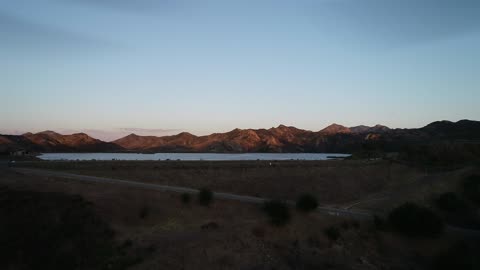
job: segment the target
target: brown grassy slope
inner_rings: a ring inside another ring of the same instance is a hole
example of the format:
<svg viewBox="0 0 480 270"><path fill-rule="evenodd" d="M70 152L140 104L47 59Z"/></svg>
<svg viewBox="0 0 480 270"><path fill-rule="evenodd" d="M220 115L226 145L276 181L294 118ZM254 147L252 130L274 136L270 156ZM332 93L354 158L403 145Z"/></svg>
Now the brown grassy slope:
<svg viewBox="0 0 480 270"><path fill-rule="evenodd" d="M60 170L74 173L170 185L174 185L197 188L206 187L215 191L219 191L270 198L287 199L295 199L303 193L311 193L318 197L322 204L340 204L364 198L370 194L374 194L421 177L423 173L411 168L387 162L343 161L287 161L270 163L265 161L214 162L140 161L114 161L96 162L86 161L84 162L34 162L23 166Z"/></svg>
<svg viewBox="0 0 480 270"><path fill-rule="evenodd" d="M257 207L253 205L221 201L215 202L210 208L200 207L194 203L189 206L181 205L178 194L161 193L94 183L81 183L55 178L38 177L33 178L9 172L0 174L0 185L6 185L11 188L44 192L62 192L70 194L79 194L92 203L97 213L110 223L116 232L116 238L119 243L131 240L132 248L141 256L141 260L130 269L144 270L149 269L298 269L419 269L427 264L424 257L434 253L449 239L429 240L419 240L403 239L388 233L373 233L369 224L360 224L359 229L351 222L324 216L294 214L291 225L281 228L272 227ZM340 240L333 242L329 241L322 231L332 224L341 230ZM218 225L218 229L201 229L202 225L213 222ZM147 208L147 213L143 219L139 216Z"/></svg>

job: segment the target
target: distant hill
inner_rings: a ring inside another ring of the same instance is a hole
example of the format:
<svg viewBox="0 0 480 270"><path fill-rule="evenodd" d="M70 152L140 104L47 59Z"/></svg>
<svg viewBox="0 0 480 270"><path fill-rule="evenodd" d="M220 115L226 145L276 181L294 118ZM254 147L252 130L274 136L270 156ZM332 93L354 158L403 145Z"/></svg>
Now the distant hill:
<svg viewBox="0 0 480 270"><path fill-rule="evenodd" d="M445 142L460 141L470 143L478 143L480 139L480 121L462 120L457 122L443 121L434 122L422 128L414 129L391 129L383 125L346 127L338 124L333 124L317 132L299 129L294 127L282 125L268 129L237 129L224 133L216 133L205 136L198 136L185 132L176 135L159 137L153 136L141 136L132 134L112 142L104 142L93 138L83 133L68 135L62 135L52 131L46 131L34 134L28 133L21 135L0 135L0 152L5 152L14 149L25 149L36 152L121 152L125 151L134 152L201 152L224 153L265 152L279 153L284 152L340 152L351 153L362 150L377 149L384 151L400 151L407 146L437 142Z"/></svg>
<svg viewBox="0 0 480 270"><path fill-rule="evenodd" d="M372 127L361 125L360 126L350 127L349 130L353 133L376 133L374 132L380 133L385 132L390 130L391 129L387 127L382 125L376 125Z"/></svg>
<svg viewBox="0 0 480 270"><path fill-rule="evenodd" d="M28 133L21 135L0 135L0 152L8 152L23 149L32 152L112 152L125 151L122 147L116 144L95 139L83 133L79 133L70 135L62 135L52 131L43 131L45 132L34 133Z"/></svg>
<svg viewBox="0 0 480 270"><path fill-rule="evenodd" d="M347 127L337 124L333 124L317 132L310 131L282 125L275 128L265 129L237 129L224 133L217 133L205 136L197 136L187 133L182 133L178 135L161 137L130 135L113 142L130 151L165 152L300 152L352 152L371 147L381 148L390 151L400 151L405 145L427 143L444 140L465 140L480 139L479 121L463 120L455 123L446 121L436 122L419 129L391 129L383 125Z"/></svg>
<svg viewBox="0 0 480 270"><path fill-rule="evenodd" d="M345 134L352 133L351 129L347 127L340 125L334 123L334 124L331 125L321 130L319 133L329 135L341 134Z"/></svg>

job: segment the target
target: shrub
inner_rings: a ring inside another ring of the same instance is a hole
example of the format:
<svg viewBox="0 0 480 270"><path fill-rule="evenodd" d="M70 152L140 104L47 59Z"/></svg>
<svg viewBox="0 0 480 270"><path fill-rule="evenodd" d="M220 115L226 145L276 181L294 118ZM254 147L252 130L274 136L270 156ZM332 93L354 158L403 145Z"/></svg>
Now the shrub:
<svg viewBox="0 0 480 270"><path fill-rule="evenodd" d="M114 241L114 233L108 224L98 217L92 206L78 196L74 196L58 193L50 193L6 190L2 192L0 212L0 269L47 269L51 270L62 269L89 269L94 270L105 269L111 261L117 258L116 249Z"/></svg>
<svg viewBox="0 0 480 270"><path fill-rule="evenodd" d="M290 219L290 215L288 207L285 202L274 200L264 202L263 209L266 212L270 219L270 222L274 225L281 226L287 224Z"/></svg>
<svg viewBox="0 0 480 270"><path fill-rule="evenodd" d="M202 225L201 228L203 230L215 230L219 228L220 226L219 227L218 223L214 222L209 222L207 223Z"/></svg>
<svg viewBox="0 0 480 270"><path fill-rule="evenodd" d="M266 233L264 229L260 227L255 227L252 229L252 233L255 237L260 238L264 238L264 237Z"/></svg>
<svg viewBox="0 0 480 270"><path fill-rule="evenodd" d="M182 203L187 204L189 204L191 201L191 195L188 193L184 193L182 194L181 195L181 199Z"/></svg>
<svg viewBox="0 0 480 270"><path fill-rule="evenodd" d="M126 239L120 247L120 249L124 249L129 248L133 246L133 241L130 239Z"/></svg>
<svg viewBox="0 0 480 270"><path fill-rule="evenodd" d="M198 194L198 200L199 204L204 206L208 206L212 203L213 199L213 193L211 190L204 188L200 190Z"/></svg>
<svg viewBox="0 0 480 270"><path fill-rule="evenodd" d="M471 175L465 179L463 183L463 191L466 198L475 203L479 205L480 205L480 175Z"/></svg>
<svg viewBox="0 0 480 270"><path fill-rule="evenodd" d="M478 247L472 247L464 242L460 242L453 245L447 250L437 255L433 262L431 270L440 270L473 270L480 269L480 254L478 251Z"/></svg>
<svg viewBox="0 0 480 270"><path fill-rule="evenodd" d="M312 195L308 194L302 194L298 199L296 203L296 208L301 211L305 212L309 212L315 210L318 206L318 202L316 198Z"/></svg>
<svg viewBox="0 0 480 270"><path fill-rule="evenodd" d="M374 223L375 227L377 230L381 230L385 229L385 222L383 218L377 215L374 215Z"/></svg>
<svg viewBox="0 0 480 270"><path fill-rule="evenodd" d="M442 194L437 198L435 202L438 208L444 211L451 212L465 211L468 207L466 203L456 194L452 192L448 192Z"/></svg>
<svg viewBox="0 0 480 270"><path fill-rule="evenodd" d="M139 216L141 219L145 219L149 214L149 208L146 206L144 206L140 209Z"/></svg>
<svg viewBox="0 0 480 270"><path fill-rule="evenodd" d="M438 215L429 209L412 203L406 203L390 211L388 218L389 224L397 231L406 235L414 237L432 237L440 235L444 229L444 222Z"/></svg>
<svg viewBox="0 0 480 270"><path fill-rule="evenodd" d="M341 236L339 228L338 228L334 226L330 226L324 230L325 235L330 239L328 240L334 241L338 240L340 237Z"/></svg>

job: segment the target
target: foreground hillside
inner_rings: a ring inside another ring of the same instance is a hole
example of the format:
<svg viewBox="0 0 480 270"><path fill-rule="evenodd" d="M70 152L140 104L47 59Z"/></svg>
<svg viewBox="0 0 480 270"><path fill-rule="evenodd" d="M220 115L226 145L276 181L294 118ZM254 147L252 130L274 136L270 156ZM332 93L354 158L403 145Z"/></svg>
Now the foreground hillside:
<svg viewBox="0 0 480 270"><path fill-rule="evenodd" d="M242 194L250 190L259 191L258 196L292 200L305 191L317 198L321 206L327 204L348 209L355 208L380 215L372 220L312 212L304 212L292 206L288 208L287 224L279 225L271 222L262 205L216 198L207 205L201 203L200 197L140 188L105 182L90 182L57 176L39 176L20 169L3 169L0 176L0 197L3 207L0 212L4 234L3 258L0 263L1 269L125 269L136 270L159 269L355 269L361 270L382 269L409 270L413 269L436 270L451 269L478 270L479 232L470 230L445 228L434 235L428 234L431 224L426 220L415 218L407 235L390 223L389 212L408 201L424 206L419 213L427 213L456 226L473 225L465 228L478 228L478 202L471 201L479 194L469 192L480 184L478 176L467 182L463 180L479 172L478 168L469 167L449 172L431 172L385 162L342 161L304 162L294 161L280 162L272 166L265 162L128 162L120 161L98 162L40 162L18 163L23 166L115 177L138 181L197 187L205 186L215 191L229 191ZM447 202L436 203L446 195ZM451 202L452 196L463 203ZM408 217L412 212L400 213ZM451 212L452 207L461 211Z"/></svg>

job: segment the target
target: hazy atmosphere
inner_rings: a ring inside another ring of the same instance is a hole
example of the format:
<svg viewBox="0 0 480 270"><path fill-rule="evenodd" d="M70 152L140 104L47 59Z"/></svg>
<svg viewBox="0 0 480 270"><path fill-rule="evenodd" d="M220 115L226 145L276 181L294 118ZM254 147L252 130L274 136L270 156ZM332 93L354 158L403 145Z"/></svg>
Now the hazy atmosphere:
<svg viewBox="0 0 480 270"><path fill-rule="evenodd" d="M56 0L34 1L3 1L0 7L0 71L3 75L0 81L0 133L16 134L50 129L66 133L82 131L102 139L115 139L130 133L145 135L167 135L186 131L199 135L226 131L236 128L267 128L283 124L311 130L319 130L334 122L347 126L383 124L392 127L421 127L435 120L479 119L480 107L474 103L480 99L480 53L480 2L473 0L448 1L444 0L396 1L382 0L266 1L170 1Z"/></svg>

